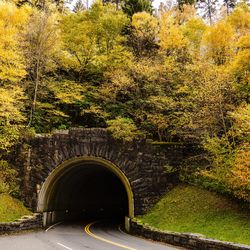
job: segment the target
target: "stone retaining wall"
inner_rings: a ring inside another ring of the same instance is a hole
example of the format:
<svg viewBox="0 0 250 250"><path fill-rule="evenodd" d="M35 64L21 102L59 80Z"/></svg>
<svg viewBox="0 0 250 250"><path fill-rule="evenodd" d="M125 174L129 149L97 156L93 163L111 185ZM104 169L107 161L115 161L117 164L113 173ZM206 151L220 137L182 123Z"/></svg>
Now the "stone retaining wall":
<svg viewBox="0 0 250 250"><path fill-rule="evenodd" d="M198 250L250 250L250 246L240 244L236 244L228 242L223 242L218 240L203 238L203 236L197 234L166 232L168 231L159 231L155 229L139 224L134 220L130 222L130 228L129 232L134 235L141 236L150 239L174 245L183 247L187 249Z"/></svg>
<svg viewBox="0 0 250 250"><path fill-rule="evenodd" d="M15 221L14 222L0 223L0 234L2 234L14 232L18 232L24 230L28 230L32 229L41 228L43 223L42 222L42 214L38 213L36 213L30 216L23 216L22 218Z"/></svg>

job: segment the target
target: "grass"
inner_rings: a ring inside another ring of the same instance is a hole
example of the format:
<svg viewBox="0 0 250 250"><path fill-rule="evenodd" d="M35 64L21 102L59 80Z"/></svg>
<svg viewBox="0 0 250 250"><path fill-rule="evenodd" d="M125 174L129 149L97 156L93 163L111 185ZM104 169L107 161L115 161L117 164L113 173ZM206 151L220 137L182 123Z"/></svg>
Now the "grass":
<svg viewBox="0 0 250 250"><path fill-rule="evenodd" d="M232 242L246 244L250 245L250 214L249 210L244 209L234 202L229 199L215 193L202 189L193 186L181 184L164 196L149 213L143 216L138 216L137 220L158 229L177 232L185 232L202 234L206 237Z"/></svg>
<svg viewBox="0 0 250 250"><path fill-rule="evenodd" d="M9 195L5 194L0 194L0 222L10 222L20 218L25 215L29 215L32 213L26 208L25 208L23 204L18 200L13 198Z"/></svg>

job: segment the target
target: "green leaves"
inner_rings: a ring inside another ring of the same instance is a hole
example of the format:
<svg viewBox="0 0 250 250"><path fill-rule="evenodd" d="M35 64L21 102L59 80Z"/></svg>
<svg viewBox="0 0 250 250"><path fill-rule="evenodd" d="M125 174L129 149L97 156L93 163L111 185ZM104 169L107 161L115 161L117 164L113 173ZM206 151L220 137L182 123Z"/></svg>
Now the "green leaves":
<svg viewBox="0 0 250 250"><path fill-rule="evenodd" d="M58 81L49 82L48 85L49 90L53 92L54 96L58 103L68 104L72 104L78 101L83 101L84 97L84 93L86 92L86 87L85 87L82 85L73 81L65 80L66 81L62 81L58 82Z"/></svg>
<svg viewBox="0 0 250 250"><path fill-rule="evenodd" d="M63 18L61 28L62 26L64 45L69 56L68 61L76 71L80 72L80 82L84 77L84 72L94 70L104 70L113 59L108 56L121 52L121 44L125 41L125 37L121 35L123 28L128 24L128 19L121 11L117 11L113 5L108 4L104 6L100 3L95 3L90 9L76 15L74 14L68 15Z"/></svg>
<svg viewBox="0 0 250 250"><path fill-rule="evenodd" d="M16 193L17 193L19 188L18 185L18 178L17 180L18 173L17 171L10 167L6 161L0 160L0 194L5 193L11 194Z"/></svg>
<svg viewBox="0 0 250 250"><path fill-rule="evenodd" d="M153 10L152 2L148 0L125 0L122 5L122 10L130 17L132 17L135 13L142 12L147 12L151 14L152 14Z"/></svg>
<svg viewBox="0 0 250 250"><path fill-rule="evenodd" d="M5 154L10 152L11 147L12 147L17 144L19 139L20 133L20 127L16 125L12 125L10 126L6 125L4 126L0 126L0 157Z"/></svg>
<svg viewBox="0 0 250 250"><path fill-rule="evenodd" d="M135 124L134 124L133 120L129 119L130 118L117 117L116 119L108 121L108 129L112 134L115 139L118 139L126 142L130 142L142 136L142 133L138 131Z"/></svg>

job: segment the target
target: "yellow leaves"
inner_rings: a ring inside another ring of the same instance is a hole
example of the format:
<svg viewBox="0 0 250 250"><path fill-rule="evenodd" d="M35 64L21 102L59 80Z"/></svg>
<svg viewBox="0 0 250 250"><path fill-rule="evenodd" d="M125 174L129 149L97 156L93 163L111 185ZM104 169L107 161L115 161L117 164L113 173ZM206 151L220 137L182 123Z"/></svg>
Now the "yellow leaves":
<svg viewBox="0 0 250 250"><path fill-rule="evenodd" d="M193 18L189 20L188 20L186 24L183 26L183 30L185 37L187 37L189 41L190 46L194 46L193 47L198 49L200 46L201 41L204 33L207 27L203 20L200 18Z"/></svg>
<svg viewBox="0 0 250 250"><path fill-rule="evenodd" d="M112 134L115 139L119 139L120 140L129 142L137 138L141 135L133 121L134 120L128 119L130 118L117 117L116 119L108 121L108 129Z"/></svg>
<svg viewBox="0 0 250 250"><path fill-rule="evenodd" d="M16 144L19 138L20 134L20 126L16 125L7 125L3 126L0 126L0 150L8 152L10 148Z"/></svg>
<svg viewBox="0 0 250 250"><path fill-rule="evenodd" d="M16 143L19 137L19 124L26 120L22 113L25 98L23 89L16 85L24 78L26 74L24 58L21 47L21 33L29 18L31 11L29 7L22 8L18 8L13 4L1 0L0 5L0 131L0 149L6 151Z"/></svg>
<svg viewBox="0 0 250 250"><path fill-rule="evenodd" d="M183 27L177 19L179 17L177 13L172 12L174 11L170 11L163 13L160 18L160 27L159 38L160 40L159 45L160 45L162 49L167 50L178 50L176 51L183 49L187 46L188 42L188 41L184 35L182 28ZM175 16L177 15L178 17Z"/></svg>
<svg viewBox="0 0 250 250"><path fill-rule="evenodd" d="M90 61L94 64L100 68L105 70L105 72L112 72L117 70L117 71L121 70L119 71L125 70L132 65L133 55L125 46L119 45L115 45L109 52L108 54L104 54L104 53L94 56L94 58Z"/></svg>
<svg viewBox="0 0 250 250"><path fill-rule="evenodd" d="M17 82L23 78L27 73L24 69L20 68L21 65L17 62L10 62L6 61L4 62L6 63L1 65L2 61L1 63L2 60L0 60L0 80L4 81ZM1 54L0 52L0 56L1 58ZM7 63L8 65L5 64Z"/></svg>
<svg viewBox="0 0 250 250"><path fill-rule="evenodd" d="M49 118L51 118L48 116L67 117L69 116L67 115L63 112L57 109L56 108L53 104L47 103L37 102L37 110L39 110L45 113L47 117L44 119Z"/></svg>
<svg viewBox="0 0 250 250"><path fill-rule="evenodd" d="M228 18L228 21L236 31L239 35L243 35L249 33L250 29L250 9L247 5L246 3L242 3L238 5L230 15Z"/></svg>
<svg viewBox="0 0 250 250"><path fill-rule="evenodd" d="M147 116L147 120L151 122L158 130L161 130L167 128L169 125L169 121L168 117L162 114L157 113L155 114L150 114ZM161 138L160 139L161 141Z"/></svg>
<svg viewBox="0 0 250 250"><path fill-rule="evenodd" d="M94 27L98 29L97 31L105 40L106 44L110 44L110 49L115 45L115 41L121 39L120 33L121 33L123 27L128 24L129 20L122 11L117 11L114 5L108 4L101 7L102 12L100 16L99 17L98 23L99 24Z"/></svg>
<svg viewBox="0 0 250 250"><path fill-rule="evenodd" d="M236 136L240 139L244 141L250 141L250 105L248 104L241 106L229 115L234 118L234 136Z"/></svg>
<svg viewBox="0 0 250 250"><path fill-rule="evenodd" d="M234 65L235 70L239 71L239 69L244 72L244 71L248 71L248 75L250 71L250 35L244 35L246 36L241 36L238 41L237 45L239 49L239 51L235 58Z"/></svg>
<svg viewBox="0 0 250 250"><path fill-rule="evenodd" d="M167 96L151 96L148 98L148 102L152 104L153 107L154 105L154 110L162 111L170 109L176 106L176 104L172 98Z"/></svg>
<svg viewBox="0 0 250 250"><path fill-rule="evenodd" d="M127 59L130 55L123 47L121 44L125 41L125 37L120 34L128 21L127 17L120 11L116 11L115 7L109 4L104 6L99 3L95 3L91 9L81 12L76 15L72 14L63 17L61 25L64 44L65 48L68 52L64 58L64 63L68 63L71 68L80 72L86 70L86 68L94 66L94 67L102 70L106 67L111 67L115 64Z"/></svg>
<svg viewBox="0 0 250 250"><path fill-rule="evenodd" d="M8 3L4 2L0 2L0 80L7 82L17 82L25 76L26 74L23 55L21 51L20 44L20 35L22 28L27 21L29 16L29 10L22 8L18 9L15 5Z"/></svg>
<svg viewBox="0 0 250 250"><path fill-rule="evenodd" d="M241 49L250 49L250 34L246 34L248 35L242 36L240 37L237 43L237 47L239 47Z"/></svg>
<svg viewBox="0 0 250 250"><path fill-rule="evenodd" d="M59 17L56 13L42 12L43 11L35 11L30 20L23 33L24 38L25 42L24 48L26 59L26 63L30 71L36 72L36 67L41 67L37 70L39 70L39 74L50 72L54 70L58 67L58 63L61 53L62 43L60 37L60 32L58 23L59 21ZM34 72L33 76L34 78Z"/></svg>
<svg viewBox="0 0 250 250"><path fill-rule="evenodd" d="M108 118L109 116L109 114L107 112L103 111L101 107L100 106L92 105L88 108L84 109L80 112L81 114L81 116L83 116L87 114L89 114L96 117L103 119Z"/></svg>
<svg viewBox="0 0 250 250"><path fill-rule="evenodd" d="M162 49L167 50L179 50L184 48L187 44L187 40L184 36L182 31L179 26L175 25L172 26L168 28L163 26L161 26L161 27L159 35L160 41L160 43L159 43Z"/></svg>
<svg viewBox="0 0 250 250"><path fill-rule="evenodd" d="M202 43L204 47L205 51L207 57L212 59L217 65L223 64L230 59L234 52L233 50L234 46L235 38L235 34L233 29L228 23L224 22L220 22L216 24L207 29L207 30L204 35Z"/></svg>
<svg viewBox="0 0 250 250"><path fill-rule="evenodd" d="M241 199L243 199L249 202L250 202L250 145L249 143L245 145L244 146L244 147L237 152L236 157L235 164L232 169L231 171L231 175L228 181L229 186L231 187L235 196Z"/></svg>
<svg viewBox="0 0 250 250"><path fill-rule="evenodd" d="M231 64L229 68L231 72L235 77L236 81L235 80L235 85L241 92L241 94L245 95L246 98L248 98L250 94L250 35L244 35L246 36L241 36L237 43L238 49L239 47L238 52Z"/></svg>
<svg viewBox="0 0 250 250"><path fill-rule="evenodd" d="M184 24L190 20L190 19L194 19L196 15L197 10L196 9L194 5L188 4L184 4L181 10L177 8L174 10L174 14L176 19L176 23Z"/></svg>
<svg viewBox="0 0 250 250"><path fill-rule="evenodd" d="M109 90L107 92L114 93L121 91L125 94L129 91L130 91L136 88L136 84L134 82L128 75L124 70L120 70L118 69L113 72L107 73L106 76L110 80L109 84L104 87Z"/></svg>
<svg viewBox="0 0 250 250"><path fill-rule="evenodd" d="M138 62L135 62L132 68L131 67L133 76L136 80L137 84L143 83L144 81L149 82L159 80L159 76L162 72L163 68L164 67L157 62L146 58L147 59L142 59Z"/></svg>
<svg viewBox="0 0 250 250"><path fill-rule="evenodd" d="M1 20L9 26L17 27L21 27L22 25L26 23L28 18L31 13L31 9L28 7L17 8L14 4L8 3L10 2L1 1L0 4L0 20Z"/></svg>
<svg viewBox="0 0 250 250"><path fill-rule="evenodd" d="M143 39L147 37L152 38L150 39L155 39L156 36L158 32L158 20L147 12L140 12L135 14L134 14L132 18L132 22L131 23L134 28L133 33L139 38Z"/></svg>
<svg viewBox="0 0 250 250"><path fill-rule="evenodd" d="M98 92L100 93L100 98L108 102L112 101L115 102L116 98L119 94L125 95L129 93L137 91L137 86L126 70L117 68L112 70L112 72L107 71L105 74L105 78L107 79L107 82L100 87Z"/></svg>
<svg viewBox="0 0 250 250"><path fill-rule="evenodd" d="M133 59L133 55L131 51L130 51L125 47L121 45L115 45L108 55L109 65L110 63L111 67L118 68L126 68L131 66Z"/></svg>
<svg viewBox="0 0 250 250"><path fill-rule="evenodd" d="M24 120L24 118L20 110L23 104L24 96L22 89L18 87L15 87L6 89L1 87L0 90L0 120L1 122L1 119L4 124L8 124L12 122L16 122L17 123Z"/></svg>
<svg viewBox="0 0 250 250"><path fill-rule="evenodd" d="M61 82L53 82L48 84L49 89L54 93L55 97L60 103L64 103L69 104L74 103L78 101L83 101L84 97L84 93L86 92L86 88L78 83L76 83L72 81L63 81Z"/></svg>

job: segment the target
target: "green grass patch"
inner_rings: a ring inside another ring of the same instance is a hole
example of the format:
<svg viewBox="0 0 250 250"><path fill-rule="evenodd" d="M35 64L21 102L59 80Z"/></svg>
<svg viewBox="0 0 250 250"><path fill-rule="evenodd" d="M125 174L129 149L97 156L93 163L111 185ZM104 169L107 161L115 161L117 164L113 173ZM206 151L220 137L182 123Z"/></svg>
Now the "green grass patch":
<svg viewBox="0 0 250 250"><path fill-rule="evenodd" d="M137 220L158 229L177 232L196 233L202 234L206 237L211 238L238 243L246 244L250 245L250 214L249 210L244 209L229 199L215 193L189 185L181 184L168 193L161 199L149 213L143 216L138 216Z"/></svg>
<svg viewBox="0 0 250 250"><path fill-rule="evenodd" d="M10 222L20 218L25 215L29 215L32 213L18 200L13 198L9 195L5 194L0 194L0 222Z"/></svg>

